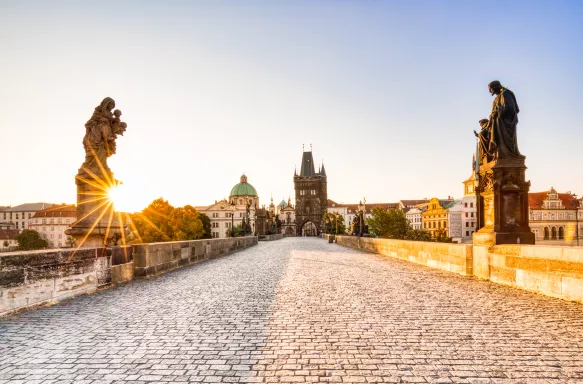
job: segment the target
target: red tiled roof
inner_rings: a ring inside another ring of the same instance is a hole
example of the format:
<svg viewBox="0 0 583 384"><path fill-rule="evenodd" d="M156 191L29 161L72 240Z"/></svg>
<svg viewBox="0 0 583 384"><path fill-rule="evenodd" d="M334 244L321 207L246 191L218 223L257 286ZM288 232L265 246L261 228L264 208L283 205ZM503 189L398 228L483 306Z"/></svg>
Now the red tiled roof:
<svg viewBox="0 0 583 384"><path fill-rule="evenodd" d="M544 192L536 192L528 194L528 201L530 209L542 209L544 200L546 200L549 193L549 190ZM576 197L570 194L566 193L559 193L557 194L566 209L575 209L578 207L579 203Z"/></svg>
<svg viewBox="0 0 583 384"><path fill-rule="evenodd" d="M19 233L20 232L16 229L0 229L0 240L15 240Z"/></svg>
<svg viewBox="0 0 583 384"><path fill-rule="evenodd" d="M370 213L373 208L395 209L398 207L398 203L365 203L365 208L367 213ZM328 199L328 207L335 207L333 208L342 207L346 207L350 213L354 213L354 212L358 211L358 204L339 204L332 200Z"/></svg>
<svg viewBox="0 0 583 384"><path fill-rule="evenodd" d="M40 217L76 217L76 209L75 205L60 205L58 206L53 206L49 208L39 211L37 211L33 217L35 218Z"/></svg>

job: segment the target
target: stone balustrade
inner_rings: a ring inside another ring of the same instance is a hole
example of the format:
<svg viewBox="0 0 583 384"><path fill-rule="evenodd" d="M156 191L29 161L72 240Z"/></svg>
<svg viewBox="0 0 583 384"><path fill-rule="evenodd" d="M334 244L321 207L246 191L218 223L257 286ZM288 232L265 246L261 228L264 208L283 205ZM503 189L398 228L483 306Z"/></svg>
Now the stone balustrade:
<svg viewBox="0 0 583 384"><path fill-rule="evenodd" d="M231 239L214 239L161 243L139 244L125 247L68 249L29 251L19 251L0 254L0 316L23 309L54 302L96 291L99 287L128 281L136 277L148 277L180 267L217 257L258 244L257 237L242 237Z"/></svg>
<svg viewBox="0 0 583 384"><path fill-rule="evenodd" d="M282 239L285 236L282 234L276 234L272 235L265 235L259 236L259 241L270 241Z"/></svg>
<svg viewBox="0 0 583 384"><path fill-rule="evenodd" d="M583 302L583 247L531 245L498 245L490 247L467 244L444 243L413 241L347 236L337 236L336 240L338 244L357 249L392 257L467 276L473 276L499 283L563 299Z"/></svg>

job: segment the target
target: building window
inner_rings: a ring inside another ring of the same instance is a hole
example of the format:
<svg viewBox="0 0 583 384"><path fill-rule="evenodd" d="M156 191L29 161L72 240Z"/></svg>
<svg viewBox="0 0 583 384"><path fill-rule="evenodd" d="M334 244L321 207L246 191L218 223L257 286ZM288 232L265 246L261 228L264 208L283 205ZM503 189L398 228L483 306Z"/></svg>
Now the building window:
<svg viewBox="0 0 583 384"><path fill-rule="evenodd" d="M469 222L466 222L466 227L469 227Z"/></svg>
<svg viewBox="0 0 583 384"><path fill-rule="evenodd" d="M471 212L471 217L474 217L474 212Z"/></svg>
<svg viewBox="0 0 583 384"><path fill-rule="evenodd" d="M468 207L468 203L466 203L468 202L464 203L464 207L467 208Z"/></svg>
<svg viewBox="0 0 583 384"><path fill-rule="evenodd" d="M469 231L466 231L466 236L469 236Z"/></svg>
<svg viewBox="0 0 583 384"><path fill-rule="evenodd" d="M470 204L470 208L473 208L474 207L474 203L472 201Z"/></svg>
<svg viewBox="0 0 583 384"><path fill-rule="evenodd" d="M468 212L465 212L465 217L468 217L469 216Z"/></svg>

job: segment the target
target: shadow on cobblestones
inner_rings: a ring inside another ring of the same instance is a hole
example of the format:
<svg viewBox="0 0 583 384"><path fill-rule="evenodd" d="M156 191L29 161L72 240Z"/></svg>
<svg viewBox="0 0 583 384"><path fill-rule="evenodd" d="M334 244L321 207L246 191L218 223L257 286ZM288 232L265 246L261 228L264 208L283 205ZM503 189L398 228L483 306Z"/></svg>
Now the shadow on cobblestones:
<svg viewBox="0 0 583 384"><path fill-rule="evenodd" d="M278 241L265 243L244 251L146 280L137 280L115 288L0 320L0 383L91 383L192 381L239 381L250 374L250 369L266 339L267 314L275 298L277 284L289 259L293 242Z"/></svg>

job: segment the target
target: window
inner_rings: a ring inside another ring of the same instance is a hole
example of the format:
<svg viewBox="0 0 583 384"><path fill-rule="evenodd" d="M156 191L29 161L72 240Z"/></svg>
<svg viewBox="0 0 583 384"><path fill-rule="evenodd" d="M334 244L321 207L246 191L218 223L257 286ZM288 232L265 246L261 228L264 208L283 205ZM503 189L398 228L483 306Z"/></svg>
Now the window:
<svg viewBox="0 0 583 384"><path fill-rule="evenodd" d="M50 238L53 239L54 239L54 234L50 234Z"/></svg>
<svg viewBox="0 0 583 384"><path fill-rule="evenodd" d="M468 217L469 216L468 212L465 212L465 217Z"/></svg>
<svg viewBox="0 0 583 384"><path fill-rule="evenodd" d="M466 231L466 236L469 236L469 231Z"/></svg>
<svg viewBox="0 0 583 384"><path fill-rule="evenodd" d="M211 224L212 228L217 228L219 227L219 223L215 222L214 222L212 223Z"/></svg>
<svg viewBox="0 0 583 384"><path fill-rule="evenodd" d="M470 208L473 208L474 207L474 203L472 201L470 204Z"/></svg>
<svg viewBox="0 0 583 384"><path fill-rule="evenodd" d="M58 234L58 238L61 239L62 238L62 234Z"/></svg>
<svg viewBox="0 0 583 384"><path fill-rule="evenodd" d="M239 217L243 217L243 213L241 211L239 214Z"/></svg>
<svg viewBox="0 0 583 384"><path fill-rule="evenodd" d="M474 227L475 226L475 222L471 222L471 227Z"/></svg>
<svg viewBox="0 0 583 384"><path fill-rule="evenodd" d="M471 217L474 217L474 212L471 212Z"/></svg>
<svg viewBox="0 0 583 384"><path fill-rule="evenodd" d="M59 247L62 247L62 243L60 241L58 244Z"/></svg>
<svg viewBox="0 0 583 384"><path fill-rule="evenodd" d="M469 227L469 222L466 222L466 227Z"/></svg>
<svg viewBox="0 0 583 384"><path fill-rule="evenodd" d="M468 202L464 203L464 207L467 208L468 207L468 203L466 203Z"/></svg>
<svg viewBox="0 0 583 384"><path fill-rule="evenodd" d="M42 238L45 239L46 239L46 234L42 234Z"/></svg>

